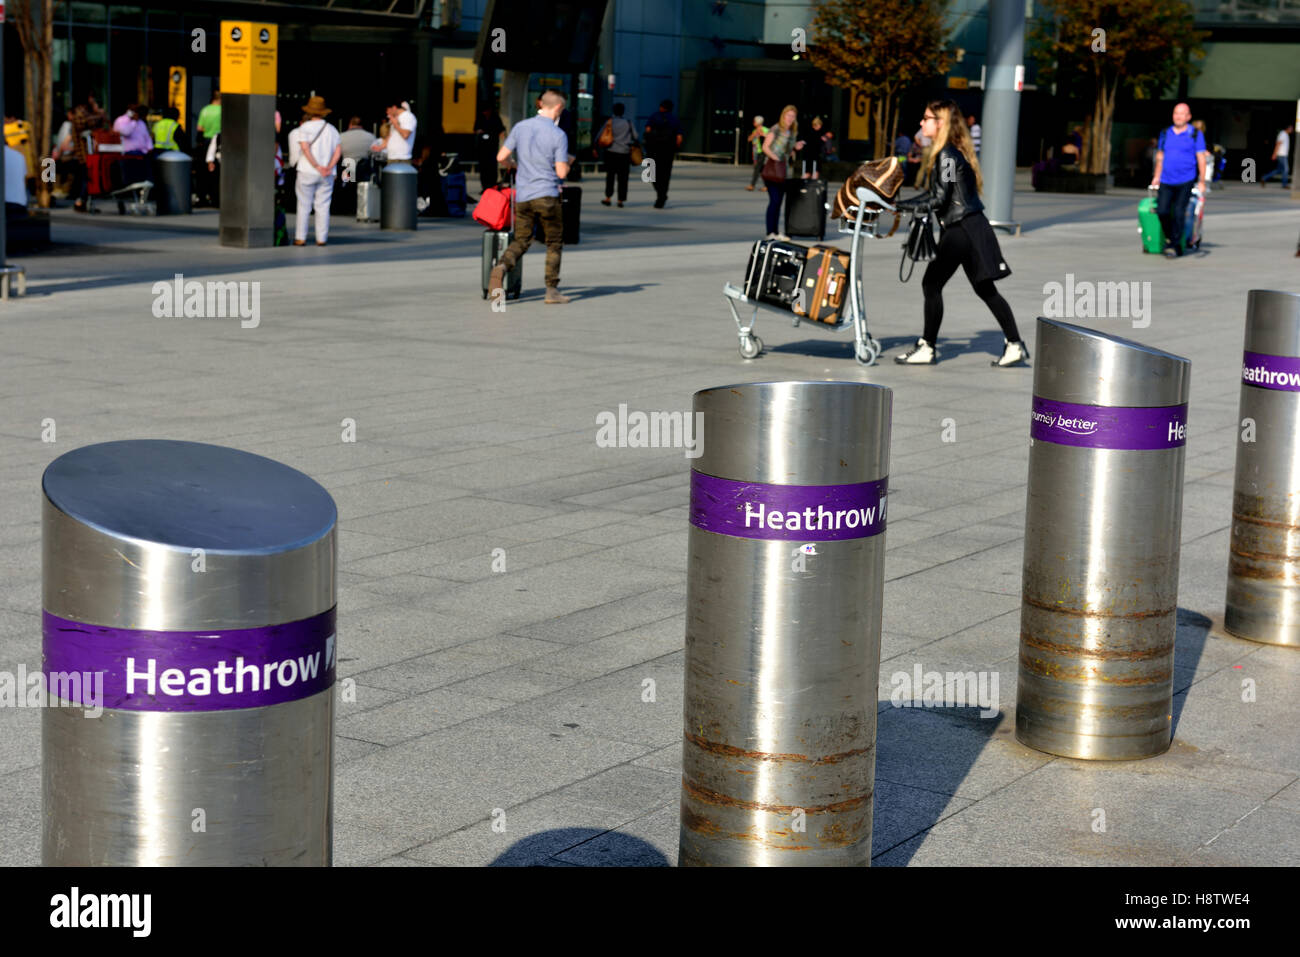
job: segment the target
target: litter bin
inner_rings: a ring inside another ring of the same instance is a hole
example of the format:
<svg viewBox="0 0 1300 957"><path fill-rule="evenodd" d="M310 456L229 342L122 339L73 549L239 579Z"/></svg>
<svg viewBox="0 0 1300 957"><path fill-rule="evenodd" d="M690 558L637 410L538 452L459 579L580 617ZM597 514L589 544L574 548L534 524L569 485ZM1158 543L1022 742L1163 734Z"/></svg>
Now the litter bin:
<svg viewBox="0 0 1300 957"><path fill-rule="evenodd" d="M1188 360L1141 344L1063 322L1039 318L1033 385L1015 734L1022 743L1041 751L1078 759L1134 759L1163 753L1170 744L1182 496L1190 367Z"/></svg>
<svg viewBox="0 0 1300 957"><path fill-rule="evenodd" d="M701 450L691 473L680 848L680 865L869 865L892 393L883 387L850 382L767 382L720 387L695 393L694 412L702 417Z"/></svg>
<svg viewBox="0 0 1300 957"><path fill-rule="evenodd" d="M1238 434L1225 617L1225 629L1240 638L1300 648L1300 295L1272 290L1251 290L1248 294L1244 349L1237 428Z"/></svg>
<svg viewBox="0 0 1300 957"><path fill-rule="evenodd" d="M381 204L380 225L383 230L417 230L418 170L407 162L391 162L383 167L381 182Z"/></svg>
<svg viewBox="0 0 1300 957"><path fill-rule="evenodd" d="M191 158L183 152L171 150L157 154L154 158L154 173L158 181L152 195L156 203L156 211L158 215L175 214L188 214L192 212Z"/></svg>
<svg viewBox="0 0 1300 957"><path fill-rule="evenodd" d="M49 465L43 477L43 669L50 702L42 715L43 857L45 865L327 865L331 863L333 702L335 668L336 510L331 495L307 476L280 463L242 451L191 442L140 440L91 445L64 454Z"/></svg>

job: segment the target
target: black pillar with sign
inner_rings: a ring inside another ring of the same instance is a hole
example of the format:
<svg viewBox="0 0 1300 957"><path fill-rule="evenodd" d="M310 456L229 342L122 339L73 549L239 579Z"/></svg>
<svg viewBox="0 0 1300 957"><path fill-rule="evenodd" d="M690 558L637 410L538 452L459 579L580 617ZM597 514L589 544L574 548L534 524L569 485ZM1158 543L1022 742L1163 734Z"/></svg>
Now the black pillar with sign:
<svg viewBox="0 0 1300 957"><path fill-rule="evenodd" d="M222 104L220 188L220 244L248 248L273 246L274 239L275 191L274 158L276 148L274 118L275 111L277 34L275 24L223 21L221 27L221 82Z"/></svg>

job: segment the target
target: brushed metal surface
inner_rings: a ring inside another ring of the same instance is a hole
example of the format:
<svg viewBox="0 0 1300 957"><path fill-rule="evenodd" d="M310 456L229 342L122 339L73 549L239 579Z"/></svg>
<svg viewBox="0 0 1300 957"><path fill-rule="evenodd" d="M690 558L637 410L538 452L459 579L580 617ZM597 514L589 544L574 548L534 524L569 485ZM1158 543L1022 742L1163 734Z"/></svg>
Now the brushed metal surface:
<svg viewBox="0 0 1300 957"><path fill-rule="evenodd" d="M251 453L198 443L142 440L87 445L51 462L43 478L43 593L45 610L63 618L112 628L163 631L230 630L288 623L321 614L336 606L336 507L326 490L301 472ZM328 865L332 857L333 687L308 697L266 707L180 713L110 710L92 719L79 707L47 707L42 716L43 791L42 858L50 865ZM196 571L194 549L202 549L206 571Z"/></svg>
<svg viewBox="0 0 1300 957"><path fill-rule="evenodd" d="M775 484L831 485L871 481L888 474L888 441L892 392L860 382L745 382L696 392L694 412L704 414L702 452L692 465L695 470L721 478Z"/></svg>
<svg viewBox="0 0 1300 957"><path fill-rule="evenodd" d="M1185 359L1137 342L1065 322L1041 318L1037 320L1037 338L1034 368L1034 394L1050 400L1112 407L1164 407L1187 403L1190 363Z"/></svg>
<svg viewBox="0 0 1300 957"><path fill-rule="evenodd" d="M1235 636L1264 643L1300 647L1300 393L1256 387L1242 382L1240 391L1228 579L1225 607L1225 628ZM1300 357L1300 295L1268 290L1252 290L1248 294L1244 350L1271 355ZM1244 420L1253 420L1253 441L1243 440Z"/></svg>
<svg viewBox="0 0 1300 957"><path fill-rule="evenodd" d="M42 717L43 800L42 860L46 866L330 866L332 854L332 804L334 693L332 687L313 696L268 707L212 712L172 713L105 710L99 718L87 718L80 707L45 708Z"/></svg>
<svg viewBox="0 0 1300 957"><path fill-rule="evenodd" d="M1038 441L1032 443L1028 473L1016 734L1021 742L1040 751L1081 759L1134 759L1161 753L1169 747L1185 447L1138 451L1083 448ZM1040 318L1034 393L1052 399L1099 406L1164 407L1186 403L1190 362L1173 355Z"/></svg>
<svg viewBox="0 0 1300 957"><path fill-rule="evenodd" d="M704 531L692 525L689 534L682 803L679 860L680 865L869 865L870 859L885 536L817 543L802 572L794 569L795 542L752 540ZM866 384L785 382L735 385L696 393L694 409L704 413L704 453L694 466L701 472L741 481L798 485L850 484L881 479L887 475L892 393Z"/></svg>

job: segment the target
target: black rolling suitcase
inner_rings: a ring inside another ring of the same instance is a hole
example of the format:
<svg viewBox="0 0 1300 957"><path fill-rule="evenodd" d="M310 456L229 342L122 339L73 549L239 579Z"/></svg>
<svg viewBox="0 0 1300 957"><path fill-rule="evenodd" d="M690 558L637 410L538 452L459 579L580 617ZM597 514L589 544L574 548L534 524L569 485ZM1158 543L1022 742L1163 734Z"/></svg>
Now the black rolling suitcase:
<svg viewBox="0 0 1300 957"><path fill-rule="evenodd" d="M512 240L515 225L514 192L512 188L511 193L511 215L508 229L498 231L487 228L483 233L481 270L482 276L482 295L485 300L488 296L491 271L506 250ZM506 274L504 282L505 298L510 299L518 299L522 289L522 271L523 257L519 258L513 269Z"/></svg>
<svg viewBox="0 0 1300 957"><path fill-rule="evenodd" d="M786 185L790 192L786 200L785 233L790 236L812 236L821 240L825 238L826 226L826 208L827 190L825 180L801 179Z"/></svg>
<svg viewBox="0 0 1300 957"><path fill-rule="evenodd" d="M802 245L776 240L759 240L752 248L745 281L745 294L748 298L790 310L800 293L804 271L807 261L808 249Z"/></svg>
<svg viewBox="0 0 1300 957"><path fill-rule="evenodd" d="M578 245L580 237L580 217L582 193L582 187L563 183L561 193L561 209L563 221L563 242L565 246ZM546 237L539 218L534 225L534 239L544 242Z"/></svg>
<svg viewBox="0 0 1300 957"><path fill-rule="evenodd" d="M485 230L483 234L482 261L482 294L485 300L488 296L490 273L511 242L513 233L507 230L503 231ZM523 257L516 262L514 268L506 274L504 284L506 298L511 300L520 298L522 287L522 269Z"/></svg>

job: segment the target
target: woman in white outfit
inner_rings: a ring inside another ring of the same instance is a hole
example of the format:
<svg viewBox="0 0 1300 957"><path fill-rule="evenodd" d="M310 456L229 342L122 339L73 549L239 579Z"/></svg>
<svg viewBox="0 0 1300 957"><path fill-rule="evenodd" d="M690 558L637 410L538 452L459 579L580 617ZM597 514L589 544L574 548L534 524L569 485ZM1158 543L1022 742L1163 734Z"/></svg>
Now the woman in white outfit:
<svg viewBox="0 0 1300 957"><path fill-rule="evenodd" d="M340 133L323 119L332 111L326 107L323 97L313 96L303 108L304 121L289 134L289 163L296 171L297 208L294 246L305 246L308 218L313 207L316 214L315 234L318 246L325 246L328 238L329 212L337 166L341 156Z"/></svg>

